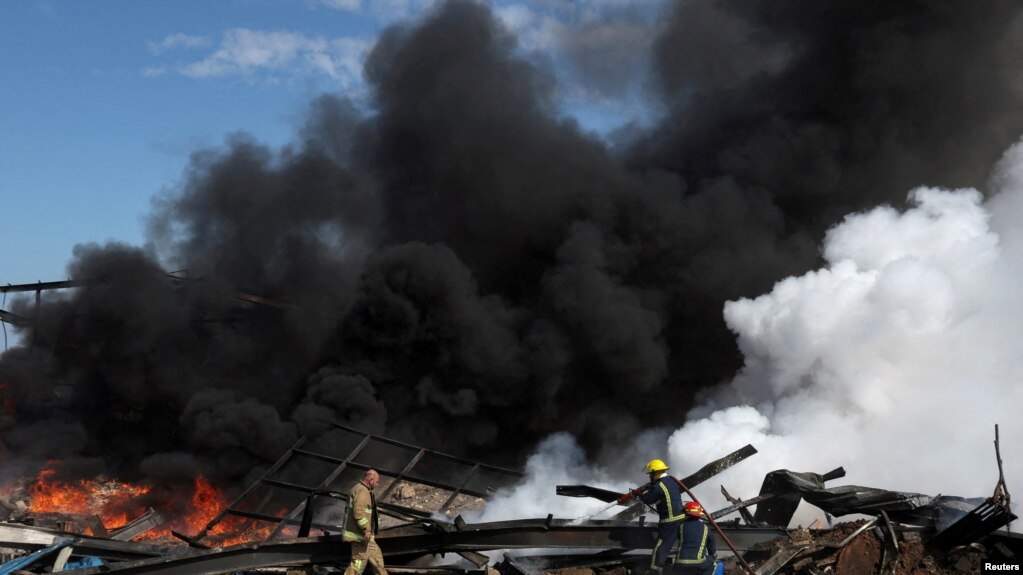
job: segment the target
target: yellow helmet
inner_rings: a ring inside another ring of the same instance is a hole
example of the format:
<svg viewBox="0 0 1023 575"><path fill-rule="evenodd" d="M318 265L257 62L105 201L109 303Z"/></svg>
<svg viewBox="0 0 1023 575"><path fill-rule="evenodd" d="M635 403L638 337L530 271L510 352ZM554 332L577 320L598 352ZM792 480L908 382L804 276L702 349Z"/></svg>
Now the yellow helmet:
<svg viewBox="0 0 1023 575"><path fill-rule="evenodd" d="M653 459L647 463L643 472L648 474L668 470L669 468L665 463L665 462L659 459Z"/></svg>

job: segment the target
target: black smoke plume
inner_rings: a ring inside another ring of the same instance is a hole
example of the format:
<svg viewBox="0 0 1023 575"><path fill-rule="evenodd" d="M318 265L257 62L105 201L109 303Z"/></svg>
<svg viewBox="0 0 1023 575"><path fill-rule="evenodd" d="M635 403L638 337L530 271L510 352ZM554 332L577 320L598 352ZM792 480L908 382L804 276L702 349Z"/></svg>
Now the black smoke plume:
<svg viewBox="0 0 1023 575"><path fill-rule="evenodd" d="M223 148L195 152L182 186L155 200L147 247L81 245L69 269L71 277L92 282L67 296L46 297L36 316L32 300L19 300L13 310L37 320L36 329L0 360L1 393L17 410L3 419L7 457L67 460L85 468L156 477L202 472L237 479L286 448L301 433L317 433L331 420L495 462L513 463L542 436L563 429L578 435L595 456L612 453L630 433L679 422L698 390L735 374L740 357L720 315L724 300L765 292L775 280L813 268L821 235L845 213L885 202L899 204L910 187L979 185L1002 150L1023 132L1018 62L1023 61L1023 6L1016 2L680 2L672 8L649 57L666 114L660 123L614 148L558 114L558 79L526 58L486 6L468 1L444 2L418 21L385 30L364 66L374 108L365 113L338 96L317 99L296 145L278 153L238 135Z"/></svg>

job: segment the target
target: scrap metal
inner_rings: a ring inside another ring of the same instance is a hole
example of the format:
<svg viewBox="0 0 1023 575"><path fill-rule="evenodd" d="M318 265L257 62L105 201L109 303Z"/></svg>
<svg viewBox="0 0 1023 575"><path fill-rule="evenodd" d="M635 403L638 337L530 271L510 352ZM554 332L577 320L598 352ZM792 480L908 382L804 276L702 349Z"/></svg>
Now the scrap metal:
<svg viewBox="0 0 1023 575"><path fill-rule="evenodd" d="M36 313L41 301L41 292L77 288L85 288L104 283L100 280L82 279L66 280L20 284L12 284L0 285L0 294L15 293L35 292ZM298 309L296 305L241 289L235 289L233 297L239 301L258 306L280 310ZM0 322L7 323L21 327L33 327L36 319L23 316L0 308ZM174 285L180 287L197 280L190 280L187 276L187 269L164 274ZM243 319L239 316L230 316L223 318L204 318L202 323L224 322L231 323Z"/></svg>
<svg viewBox="0 0 1023 575"><path fill-rule="evenodd" d="M936 534L927 541L929 545L943 549L950 549L955 546L967 544L997 530L1017 518L1013 513L1007 512L1003 506L989 498L964 515L956 522Z"/></svg>
<svg viewBox="0 0 1023 575"><path fill-rule="evenodd" d="M738 511L746 524L751 525L756 524L752 514L748 511L748 507L774 497L774 494L763 494L746 501L731 495L727 490L723 484L720 488L722 494L732 505L723 509L713 512L712 515L715 519L726 516L733 512Z"/></svg>
<svg viewBox="0 0 1023 575"><path fill-rule="evenodd" d="M476 553L501 549L626 550L651 550L656 538L656 527L609 521L578 525L564 519L526 519L511 521L465 525L460 530L452 524L425 522L384 531L376 536L386 561L404 564L423 556L470 551ZM285 565L342 564L348 560L350 546L336 535L239 545L220 549L190 550L180 554L109 565L101 569L79 571L81 575L93 575L98 573L180 575L201 575ZM743 527L731 529L729 533L742 549L750 549L755 545L784 535L784 529Z"/></svg>
<svg viewBox="0 0 1023 575"><path fill-rule="evenodd" d="M93 282L78 280L72 280L68 280L30 283L26 284L12 284L0 285L0 293L34 292L81 287L86 286Z"/></svg>
<svg viewBox="0 0 1023 575"><path fill-rule="evenodd" d="M1002 507L1005 513L1011 514L1011 495L1008 490L1004 475L1003 464L1000 453L999 428L998 424L995 424L995 436L994 443L996 459L999 473L999 478L994 489L993 495L990 499L993 503Z"/></svg>
<svg viewBox="0 0 1023 575"><path fill-rule="evenodd" d="M805 498L805 494L818 492L824 490L824 482L845 476L845 470L840 467L824 474L820 474L809 472L794 472L786 470L779 470L768 473L765 477L760 490L760 496L774 494L770 501L758 506L752 520L758 524L788 525L798 506L800 499Z"/></svg>
<svg viewBox="0 0 1023 575"><path fill-rule="evenodd" d="M855 485L846 485L829 488L823 488L823 482L835 477L840 468L827 474L778 470L768 473L761 488L761 494L776 494L770 500L757 507L753 519L759 524L787 525L791 520L801 499L834 516L857 514L875 515L884 512L894 521L940 530L945 526L961 518L973 517L968 521L976 525L976 531L970 531L965 525L960 527L967 538L986 529L985 535L1011 521L1015 516L989 499L939 495L935 496L908 492L900 492Z"/></svg>
<svg viewBox="0 0 1023 575"><path fill-rule="evenodd" d="M882 566L882 570L886 569L891 562L900 551L897 535L893 524L885 511L883 509L880 514L882 528L874 527L879 534L880 539L884 542L885 546L882 552L882 557L881 562Z"/></svg>
<svg viewBox="0 0 1023 575"><path fill-rule="evenodd" d="M82 554L118 560L134 559L161 556L174 552L175 548L163 545L119 541L64 532L56 530L9 523L0 523L0 547L33 551L54 544L59 541L72 538L75 549Z"/></svg>
<svg viewBox="0 0 1023 575"><path fill-rule="evenodd" d="M48 558L57 553L71 544L71 540L63 540L41 549L37 550L30 554L19 557L0 565L0 575L9 575L17 572L38 562ZM63 562L58 559L62 566Z"/></svg>
<svg viewBox="0 0 1023 575"><path fill-rule="evenodd" d="M109 538L118 541L129 541L163 524L166 520L161 514L152 508L148 508L146 512L140 516L121 527L109 533Z"/></svg>
<svg viewBox="0 0 1023 575"><path fill-rule="evenodd" d="M20 315L6 310L0 309L0 322L5 322L20 327L29 327L33 325L33 321L29 318Z"/></svg>

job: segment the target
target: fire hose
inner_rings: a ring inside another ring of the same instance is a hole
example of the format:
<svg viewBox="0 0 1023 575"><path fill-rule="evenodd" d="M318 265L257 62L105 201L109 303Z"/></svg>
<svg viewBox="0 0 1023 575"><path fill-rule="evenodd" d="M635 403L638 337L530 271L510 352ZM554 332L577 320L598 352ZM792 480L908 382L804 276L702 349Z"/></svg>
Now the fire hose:
<svg viewBox="0 0 1023 575"><path fill-rule="evenodd" d="M726 544L735 556L737 560L746 572L750 575L756 575L753 569L743 557L731 541L724 533L713 518L710 513L704 513L705 516L717 534ZM617 503L621 505L625 504L635 498L639 500L639 496L651 485L648 483L619 497ZM703 506L687 486L680 480L674 477L670 477L675 480L681 489L689 496L692 501L703 507Z"/></svg>

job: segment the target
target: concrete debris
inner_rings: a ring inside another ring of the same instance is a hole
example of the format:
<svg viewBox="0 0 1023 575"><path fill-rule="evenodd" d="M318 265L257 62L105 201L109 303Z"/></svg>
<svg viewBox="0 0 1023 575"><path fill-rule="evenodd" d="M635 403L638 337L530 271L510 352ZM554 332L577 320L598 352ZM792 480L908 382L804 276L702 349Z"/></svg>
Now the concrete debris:
<svg viewBox="0 0 1023 575"><path fill-rule="evenodd" d="M417 494L415 487L409 484L403 484L394 491L394 499L402 501L414 500Z"/></svg>

